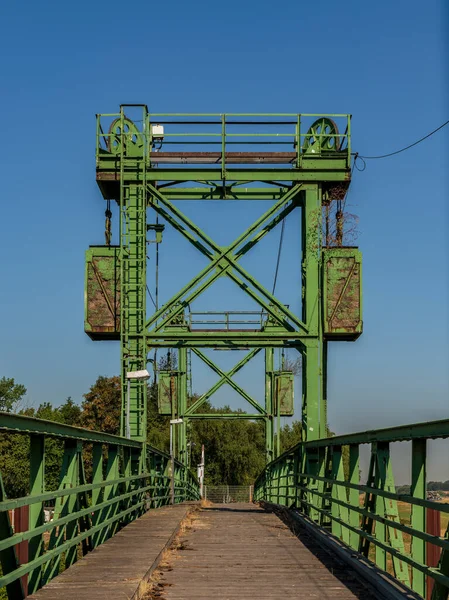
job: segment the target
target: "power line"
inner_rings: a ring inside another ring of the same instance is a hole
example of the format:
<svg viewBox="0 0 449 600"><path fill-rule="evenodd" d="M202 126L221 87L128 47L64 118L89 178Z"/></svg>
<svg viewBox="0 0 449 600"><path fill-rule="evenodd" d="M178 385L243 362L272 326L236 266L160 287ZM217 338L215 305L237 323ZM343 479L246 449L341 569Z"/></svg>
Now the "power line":
<svg viewBox="0 0 449 600"><path fill-rule="evenodd" d="M431 136L449 124L449 120L448 120L442 124L438 127L423 137L411 144L405 147L393 152L387 154L376 156L362 156L355 152L355 159L359 158L362 159L380 159L392 156L403 152L417 145Z"/></svg>

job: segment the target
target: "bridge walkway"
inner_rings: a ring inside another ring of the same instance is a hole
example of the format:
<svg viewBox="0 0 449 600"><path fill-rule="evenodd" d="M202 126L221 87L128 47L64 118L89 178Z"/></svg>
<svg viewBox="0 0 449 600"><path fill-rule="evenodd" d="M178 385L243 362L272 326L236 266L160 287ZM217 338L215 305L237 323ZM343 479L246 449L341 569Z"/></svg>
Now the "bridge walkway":
<svg viewBox="0 0 449 600"><path fill-rule="evenodd" d="M250 503L215 504L199 509L197 502L152 510L127 526L115 536L94 550L58 576L36 593L29 596L30 600L78 600L85 597L94 600L232 600L244 598L256 598L260 600L309 600L313 599L354 600L380 600L371 588L350 569L321 547L318 542L304 531L297 536L273 513Z"/></svg>
<svg viewBox="0 0 449 600"><path fill-rule="evenodd" d="M151 510L141 517L126 526L113 537L95 549L52 580L37 592L27 597L27 600L127 600L144 597L142 590L146 588L145 579L150 577L153 571L157 566L165 549L169 547L177 534L181 523L193 507L188 503L173 506L169 506Z"/></svg>
<svg viewBox="0 0 449 600"><path fill-rule="evenodd" d="M359 579L353 571L335 559L305 532L297 536L273 513L247 503L215 504L194 514L190 527L185 530L178 541L178 550L168 557L157 574L157 581L147 598L165 600L233 600L245 598L256 598L260 600L306 600L315 599L352 600L356 599L371 600L377 598L366 583Z"/></svg>

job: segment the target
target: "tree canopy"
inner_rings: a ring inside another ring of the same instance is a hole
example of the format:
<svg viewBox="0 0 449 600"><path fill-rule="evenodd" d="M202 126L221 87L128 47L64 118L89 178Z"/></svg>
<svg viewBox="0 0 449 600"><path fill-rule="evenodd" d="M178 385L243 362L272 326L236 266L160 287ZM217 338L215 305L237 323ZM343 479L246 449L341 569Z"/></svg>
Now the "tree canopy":
<svg viewBox="0 0 449 600"><path fill-rule="evenodd" d="M10 378L2 377L0 380L0 411L11 412L16 406L27 392L26 387L21 384L16 384L14 378Z"/></svg>
<svg viewBox="0 0 449 600"><path fill-rule="evenodd" d="M206 484L250 485L265 465L265 432L262 422L242 419L211 420L191 420L189 424L190 460L193 471L200 461L201 445L205 446L206 457L205 480ZM80 406L69 396L61 406L54 407L48 402L42 403L37 409L31 408L19 410L18 414L45 419L115 434L120 433L121 387L120 376L111 377L99 376L86 394ZM0 436L0 469L8 497L19 497L29 493L29 440L26 434L8 434ZM150 445L165 451L169 450L169 417L159 415L157 403L157 383L151 382L148 386L147 440ZM58 487L63 453L63 441L48 438L45 442L46 459L46 489L50 491ZM0 381L3 385L3 407L12 411L26 391L25 387L9 379L4 378ZM301 440L301 424L297 421L282 428L280 443L282 452ZM235 412L228 406L215 410L208 401L201 409L212 414L216 412L227 413ZM90 473L91 459L88 449L85 455L85 469Z"/></svg>

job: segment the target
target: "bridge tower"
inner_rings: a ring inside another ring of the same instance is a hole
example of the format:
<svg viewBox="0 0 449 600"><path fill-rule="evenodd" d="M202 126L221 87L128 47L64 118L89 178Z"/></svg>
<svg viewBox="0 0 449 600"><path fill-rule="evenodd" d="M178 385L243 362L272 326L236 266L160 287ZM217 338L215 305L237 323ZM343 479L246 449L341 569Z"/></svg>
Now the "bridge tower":
<svg viewBox="0 0 449 600"><path fill-rule="evenodd" d="M146 369L154 348L176 349L178 360L176 368L168 367L159 372L159 411L183 422L177 429L177 458L187 460L187 426L190 421L211 417L200 408L225 383L231 385L253 408L245 413L217 415L213 418L261 419L265 422L267 461L275 456L276 427L280 416L293 414L293 375L274 366L275 348L294 348L302 355L302 419L304 439L313 440L327 435L326 398L327 345L330 340L354 340L362 333L361 302L361 258L358 248L343 246L343 213L340 206L351 180L351 115L257 114L150 114L146 105L122 105L118 114L97 115L96 159L96 179L105 201L115 201L120 207L120 243L114 247L107 231L105 246L91 247L87 253L86 278L85 329L92 339L120 339L122 363L122 434L141 441L146 438L147 383L126 374ZM291 275L302 280L302 313L295 314L243 267L239 260L293 211L301 211L302 256L298 256L297 270ZM210 261L207 266L164 304L147 313L147 242L161 243L162 221L177 231ZM209 200L247 200L266 199L268 209L229 246L219 245L180 210L178 201L202 200L206 208ZM242 313L227 311L213 318L214 328L199 327L211 323L212 313L197 314L190 309L192 302L221 277L228 277L260 306L257 318L246 315L246 329L235 326L242 321ZM259 352L265 353L265 399L255 399L231 378ZM192 404L188 392L190 355L191 351L219 375L221 380ZM230 371L225 373L203 352L203 348L246 349L248 354ZM336 236L329 236L329 215L335 211Z"/></svg>

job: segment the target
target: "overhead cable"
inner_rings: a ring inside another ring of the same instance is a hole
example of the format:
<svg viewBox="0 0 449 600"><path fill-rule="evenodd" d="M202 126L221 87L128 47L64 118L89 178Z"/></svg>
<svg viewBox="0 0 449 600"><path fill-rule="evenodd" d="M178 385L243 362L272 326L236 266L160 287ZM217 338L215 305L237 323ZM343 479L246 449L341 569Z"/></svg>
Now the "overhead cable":
<svg viewBox="0 0 449 600"><path fill-rule="evenodd" d="M381 159L389 157L403 152L417 145L423 141L430 137L443 128L449 124L449 120L448 120L442 124L438 127L423 137L411 144L405 147L393 152L387 154L376 156L371 156L359 155L359 153L354 153L355 159Z"/></svg>

